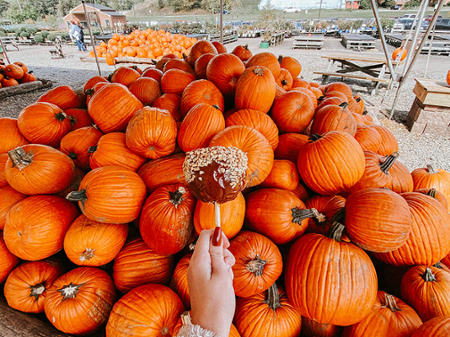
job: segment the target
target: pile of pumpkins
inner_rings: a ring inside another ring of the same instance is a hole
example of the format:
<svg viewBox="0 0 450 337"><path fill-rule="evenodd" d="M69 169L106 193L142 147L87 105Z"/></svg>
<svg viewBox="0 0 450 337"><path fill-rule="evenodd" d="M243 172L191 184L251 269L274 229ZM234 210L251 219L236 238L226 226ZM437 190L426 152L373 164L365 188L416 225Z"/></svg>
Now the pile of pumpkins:
<svg viewBox="0 0 450 337"><path fill-rule="evenodd" d="M233 268L237 305L230 336L380 336L449 336L450 326L450 212L450 173L430 165L410 172L398 159L398 144L393 134L366 114L363 100L342 82L320 85L300 79L301 64L293 57L279 57L267 52L252 55L246 46L238 46L229 54L223 45L200 41L193 45L185 61L167 53L156 66L142 70L136 67L119 67L108 77L93 76L79 94L66 85L54 88L20 112L18 119L0 118L0 242L0 277L7 302L12 308L30 313L45 313L50 323L65 333L84 336L106 328L106 336L175 336L181 325L180 315L191 307L186 275L196 238L202 230L214 228L214 206L197 200L186 187L182 167L186 152L208 146L234 146L248 154L246 189L234 200L220 206L222 229L231 242L230 250L237 260Z"/></svg>
<svg viewBox="0 0 450 337"><path fill-rule="evenodd" d="M24 63L20 62L16 62L6 65L0 65L0 88L4 88L18 85L23 83L27 83L31 82L36 81L36 78L32 71L28 71L27 67Z"/></svg>

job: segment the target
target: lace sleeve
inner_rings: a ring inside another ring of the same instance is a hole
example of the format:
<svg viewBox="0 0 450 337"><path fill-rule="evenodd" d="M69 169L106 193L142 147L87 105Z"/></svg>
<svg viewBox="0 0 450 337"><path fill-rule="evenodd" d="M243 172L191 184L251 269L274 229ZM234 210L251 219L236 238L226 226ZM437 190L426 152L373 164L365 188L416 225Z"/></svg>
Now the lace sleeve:
<svg viewBox="0 0 450 337"><path fill-rule="evenodd" d="M182 327L179 332L177 337L219 337L213 332L202 328L198 325L187 324L187 325L182 326Z"/></svg>

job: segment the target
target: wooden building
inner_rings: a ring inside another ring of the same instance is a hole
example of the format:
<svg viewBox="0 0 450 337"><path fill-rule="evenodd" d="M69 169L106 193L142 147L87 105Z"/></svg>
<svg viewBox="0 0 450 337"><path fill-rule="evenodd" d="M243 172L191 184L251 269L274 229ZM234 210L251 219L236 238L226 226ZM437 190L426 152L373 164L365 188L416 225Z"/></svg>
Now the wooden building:
<svg viewBox="0 0 450 337"><path fill-rule="evenodd" d="M86 3L86 9L91 21L91 26L100 26L104 28L113 28L127 23L126 16L123 14L117 12L113 9L99 4ZM79 21L87 28L87 22L83 8L82 3L80 5L72 9L63 19L68 30L70 29L70 23L72 20Z"/></svg>

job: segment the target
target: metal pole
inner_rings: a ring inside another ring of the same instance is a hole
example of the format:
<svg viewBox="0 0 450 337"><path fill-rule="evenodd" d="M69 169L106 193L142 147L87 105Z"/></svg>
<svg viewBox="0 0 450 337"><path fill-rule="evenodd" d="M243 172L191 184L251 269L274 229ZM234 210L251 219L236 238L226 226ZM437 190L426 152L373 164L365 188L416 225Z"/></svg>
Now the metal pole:
<svg viewBox="0 0 450 337"><path fill-rule="evenodd" d="M428 37L430 32L433 28L436 23L438 15L444 4L444 0L439 0L438 6L422 39L416 51L415 52L414 56L405 73L399 80L399 86L397 90L397 93L394 100L393 105L391 110L390 119L392 119L398 95L399 92L404 82L408 77L416 61L419 56L422 49Z"/></svg>
<svg viewBox="0 0 450 337"><path fill-rule="evenodd" d="M83 7L85 15L87 22L89 32L92 45L95 58L99 74L99 76L102 76L98 58L95 46L95 41L92 32L91 27L90 18L88 14L86 9L85 0L82 0Z"/></svg>
<svg viewBox="0 0 450 337"><path fill-rule="evenodd" d="M223 6L223 0L220 0L220 42L223 43L223 9L224 11Z"/></svg>
<svg viewBox="0 0 450 337"><path fill-rule="evenodd" d="M3 53L8 63L9 65L10 63L10 61L8 56L6 50L5 46L2 41L0 37L0 42L1 48L3 51Z"/></svg>
<svg viewBox="0 0 450 337"><path fill-rule="evenodd" d="M432 33L432 35L429 46L429 50L428 52L426 66L424 74L424 78L426 78L429 64L432 48L432 46L434 39L436 28L435 26Z"/></svg>
<svg viewBox="0 0 450 337"><path fill-rule="evenodd" d="M371 2L372 10L376 20L381 41L384 52L388 66L391 75L391 79L395 81L396 77L392 63L390 58L385 39L383 28L381 24L381 20L380 20L377 8L376 0L371 0Z"/></svg>
<svg viewBox="0 0 450 337"><path fill-rule="evenodd" d="M323 0L320 0L320 4L319 8L318 19L320 20L321 15L322 5Z"/></svg>

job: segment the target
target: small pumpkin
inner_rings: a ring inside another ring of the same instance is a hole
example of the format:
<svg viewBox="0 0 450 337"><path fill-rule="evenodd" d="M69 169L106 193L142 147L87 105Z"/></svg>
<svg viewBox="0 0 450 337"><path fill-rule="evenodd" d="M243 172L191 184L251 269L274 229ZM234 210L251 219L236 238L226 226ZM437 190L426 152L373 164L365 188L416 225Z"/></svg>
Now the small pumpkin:
<svg viewBox="0 0 450 337"><path fill-rule="evenodd" d="M201 79L190 83L183 92L181 100L180 110L183 116L186 116L191 109L198 104L203 103L213 106L215 105L218 106L220 111L224 111L224 99L222 94L218 88L210 81Z"/></svg>
<svg viewBox="0 0 450 337"><path fill-rule="evenodd" d="M296 58L288 56L280 56L278 60L279 60L280 66L282 68L288 70L294 80L296 78L300 75L302 68L302 67L300 63Z"/></svg>
<svg viewBox="0 0 450 337"><path fill-rule="evenodd" d="M289 160L295 163L297 162L298 154L301 147L309 141L309 136L296 133L286 133L279 136L279 142L277 147L274 152L275 159L282 159Z"/></svg>
<svg viewBox="0 0 450 337"><path fill-rule="evenodd" d="M90 126L94 125L94 121L92 119L89 115L87 110L85 109L67 109L65 112L68 116L72 127L71 130L72 131L76 130L83 127Z"/></svg>
<svg viewBox="0 0 450 337"><path fill-rule="evenodd" d="M85 84L83 88L84 93L85 92L90 89L91 89L96 85L94 84L101 83L105 82L104 83L108 82L104 77L100 76L97 75L89 79Z"/></svg>
<svg viewBox="0 0 450 337"><path fill-rule="evenodd" d="M151 78L155 79L158 83L160 82L163 75L163 73L161 70L151 67L149 67L145 69L141 75L142 78Z"/></svg>
<svg viewBox="0 0 450 337"><path fill-rule="evenodd" d="M292 76L288 70L282 68L281 67L279 76L276 79L276 81L277 85L281 87L285 90L289 90L291 89L293 84L293 80Z"/></svg>
<svg viewBox="0 0 450 337"><path fill-rule="evenodd" d="M116 69L115 70L109 77L110 82L115 83L121 84L127 87L129 87L133 82L137 80L140 76L139 72L129 67L128 67L123 66Z"/></svg>
<svg viewBox="0 0 450 337"><path fill-rule="evenodd" d="M129 87L130 92L138 99L141 101L144 106L151 106L155 99L161 96L161 92L159 83L155 79L145 77L141 77L134 81Z"/></svg>
<svg viewBox="0 0 450 337"><path fill-rule="evenodd" d="M252 53L248 48L248 44L244 45L239 45L234 48L232 52L232 54L236 55L238 57L243 61L246 61L251 58L253 54Z"/></svg>
<svg viewBox="0 0 450 337"><path fill-rule="evenodd" d="M96 146L99 140L104 134L96 128L92 126L87 127L81 128L74 131L70 132L62 138L60 147L60 151L68 156L73 160L75 165L80 168L85 169L89 168L89 157L90 159L89 147Z"/></svg>
<svg viewBox="0 0 450 337"><path fill-rule="evenodd" d="M396 48L392 54L392 60L397 61L403 61L406 57L408 52L406 48Z"/></svg>
<svg viewBox="0 0 450 337"><path fill-rule="evenodd" d="M15 65L18 66L23 70L24 74L28 72L28 69L26 65L22 62L14 62Z"/></svg>
<svg viewBox="0 0 450 337"><path fill-rule="evenodd" d="M166 93L161 96L154 101L152 105L153 107L167 110L172 116L176 122L181 122L184 116L181 113L180 109L181 103L181 98L179 95L171 93Z"/></svg>
<svg viewBox="0 0 450 337"><path fill-rule="evenodd" d="M189 53L186 59L186 60L193 68L195 65L195 63L203 54L210 53L217 55L218 53L215 47L209 41L203 40L199 40L190 48Z"/></svg>
<svg viewBox="0 0 450 337"><path fill-rule="evenodd" d="M336 195L332 196L314 196L305 202L305 207L308 209L314 209L319 213L315 216L310 218L306 232L309 233L315 233L325 235L328 233L335 220L335 216L339 215L339 211L345 207L346 200L341 196Z"/></svg>
<svg viewBox="0 0 450 337"><path fill-rule="evenodd" d="M53 104L57 106L62 110L73 108L78 108L80 104L79 96L76 93L70 86L59 86L52 89L47 92L38 98L37 102L44 102Z"/></svg>
<svg viewBox="0 0 450 337"><path fill-rule="evenodd" d="M3 70L7 76L16 80L18 80L22 78L24 74L25 73L23 68L15 64L8 64Z"/></svg>
<svg viewBox="0 0 450 337"><path fill-rule="evenodd" d="M0 139L0 154L5 153L18 147L29 143L27 140L20 132L18 125L17 119L9 118L5 117L0 119L0 133L2 136Z"/></svg>
<svg viewBox="0 0 450 337"><path fill-rule="evenodd" d="M292 191L296 189L299 183L299 176L296 165L292 162L288 160L274 160L273 166L271 171L268 177L261 183L261 187L276 188L285 190Z"/></svg>
<svg viewBox="0 0 450 337"><path fill-rule="evenodd" d="M348 103L343 103L340 105L329 105L320 109L316 112L314 116L314 120L311 127L311 133L316 134L323 134L330 131L341 131L346 132L353 136L355 135L357 123L351 112L347 109Z"/></svg>
<svg viewBox="0 0 450 337"><path fill-rule="evenodd" d="M214 83L223 95L230 96L234 95L236 91L238 81L241 75L245 71L245 67L241 60L236 56L232 54L220 54L212 58L208 64L206 71L206 75L208 80Z"/></svg>

